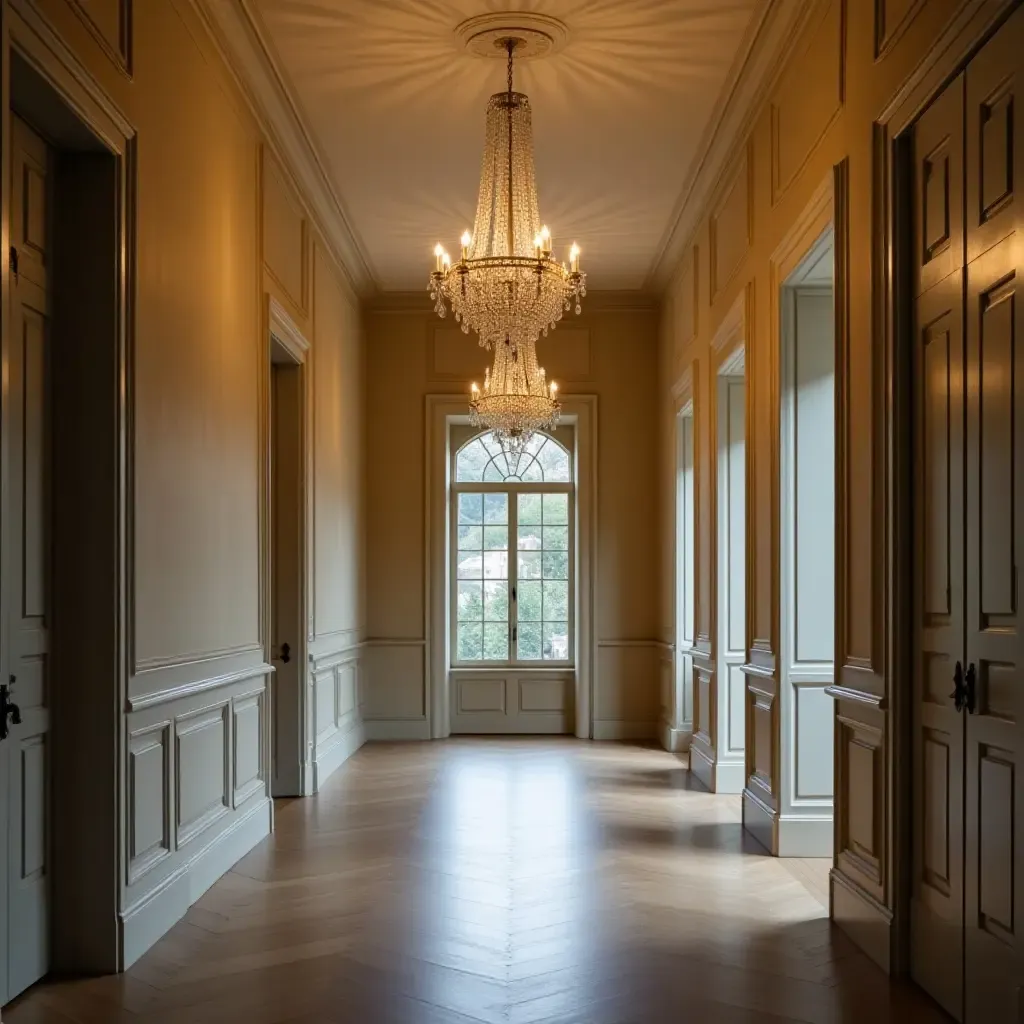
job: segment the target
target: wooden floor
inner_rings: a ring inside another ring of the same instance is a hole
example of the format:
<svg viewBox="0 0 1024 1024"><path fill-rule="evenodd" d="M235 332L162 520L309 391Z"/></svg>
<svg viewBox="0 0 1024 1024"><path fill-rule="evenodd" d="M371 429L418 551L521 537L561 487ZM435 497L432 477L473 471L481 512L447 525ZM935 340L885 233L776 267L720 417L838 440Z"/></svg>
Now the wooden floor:
<svg viewBox="0 0 1024 1024"><path fill-rule="evenodd" d="M131 1022L138 1024L330 1024L478 1024L676 1024L782 1024L786 1022L938 1022L946 1019L914 990L895 986L827 922L827 865L814 861L785 862L768 857L741 830L738 798L708 795L673 755L654 750L571 741L483 740L364 747L315 798L278 804L276 833L225 876L153 950L123 977L40 985L3 1012L4 1024Z"/></svg>

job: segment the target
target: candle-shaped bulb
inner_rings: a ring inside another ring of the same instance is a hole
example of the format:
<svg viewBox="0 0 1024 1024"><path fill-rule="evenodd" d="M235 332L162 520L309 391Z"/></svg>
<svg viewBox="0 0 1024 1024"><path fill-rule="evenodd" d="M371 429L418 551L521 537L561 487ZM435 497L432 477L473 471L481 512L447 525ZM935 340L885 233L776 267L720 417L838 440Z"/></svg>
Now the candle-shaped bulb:
<svg viewBox="0 0 1024 1024"><path fill-rule="evenodd" d="M579 266L580 249L576 242L573 243L570 249L570 260L571 270L574 272L578 272Z"/></svg>
<svg viewBox="0 0 1024 1024"><path fill-rule="evenodd" d="M540 236L542 244L541 248L546 252L550 251L551 234L547 226L545 224L541 229Z"/></svg>
<svg viewBox="0 0 1024 1024"><path fill-rule="evenodd" d="M441 259L442 263L442 269L446 270L450 267L451 263L451 258L449 254L445 251L442 255Z"/></svg>
<svg viewBox="0 0 1024 1024"><path fill-rule="evenodd" d="M442 269L442 259L444 252L443 247L439 241L435 246L434 253L436 260L436 270L439 271Z"/></svg>
<svg viewBox="0 0 1024 1024"><path fill-rule="evenodd" d="M472 240L472 237L468 229L463 232L461 239L461 246L462 250L461 255L462 260L465 261L468 257L468 250Z"/></svg>
<svg viewBox="0 0 1024 1024"><path fill-rule="evenodd" d="M533 244L537 255L540 255L542 248L543 242L542 238L540 234L535 236Z"/></svg>

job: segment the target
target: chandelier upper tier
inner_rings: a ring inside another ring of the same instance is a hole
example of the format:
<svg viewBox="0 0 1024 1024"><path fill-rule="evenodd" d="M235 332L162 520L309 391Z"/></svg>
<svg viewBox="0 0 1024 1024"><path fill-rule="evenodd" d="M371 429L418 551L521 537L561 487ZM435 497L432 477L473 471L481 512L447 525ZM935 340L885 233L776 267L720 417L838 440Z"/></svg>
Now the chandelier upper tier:
<svg viewBox="0 0 1024 1024"><path fill-rule="evenodd" d="M515 350L546 335L570 309L581 312L580 299L586 295L586 275L579 268L580 250L573 242L567 264L554 258L551 234L539 219L534 163L531 111L527 95L513 91L513 57L520 40L509 38L498 40L507 52L507 91L493 95L487 105L485 142L474 230L462 235L460 259L454 264L442 245L435 247L436 266L430 277L430 292L436 313L443 318L449 305L465 333L476 331L481 346L489 349L505 343Z"/></svg>

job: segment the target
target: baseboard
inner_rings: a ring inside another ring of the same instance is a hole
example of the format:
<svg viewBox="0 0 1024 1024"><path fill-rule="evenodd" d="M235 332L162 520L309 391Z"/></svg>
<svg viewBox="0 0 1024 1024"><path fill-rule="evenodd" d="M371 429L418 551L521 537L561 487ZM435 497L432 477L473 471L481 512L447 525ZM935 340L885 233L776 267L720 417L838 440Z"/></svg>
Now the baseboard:
<svg viewBox="0 0 1024 1024"><path fill-rule="evenodd" d="M861 949L887 973L891 973L891 944L892 914L887 908L847 879L834 868L830 874L831 915L833 920L850 938Z"/></svg>
<svg viewBox="0 0 1024 1024"><path fill-rule="evenodd" d="M692 735L692 729L687 727L679 728L672 727L669 723L662 721L659 725L659 733L658 737L664 749L670 752L684 752L690 749Z"/></svg>
<svg viewBox="0 0 1024 1024"><path fill-rule="evenodd" d="M425 719L381 719L363 720L365 742L384 741L422 741L431 739L429 722Z"/></svg>
<svg viewBox="0 0 1024 1024"><path fill-rule="evenodd" d="M690 751L690 772L710 791L714 791L715 766L713 760L698 742L691 742Z"/></svg>
<svg viewBox="0 0 1024 1024"><path fill-rule="evenodd" d="M121 963L124 970L131 966L167 932L209 888L255 846L270 834L272 823L272 802L264 796L254 806L239 817L184 863L159 886L130 907L121 912Z"/></svg>
<svg viewBox="0 0 1024 1024"><path fill-rule="evenodd" d="M598 741L635 740L647 740L656 738L658 732L656 722L637 722L614 720L598 720L593 722L593 740Z"/></svg>
<svg viewBox="0 0 1024 1024"><path fill-rule="evenodd" d="M812 858L829 858L833 857L834 827L832 814L811 815L780 815L778 823L778 846L777 855L781 857Z"/></svg>
<svg viewBox="0 0 1024 1024"><path fill-rule="evenodd" d="M335 738L335 742L327 749L317 754L314 764L314 787L313 792L317 792L329 776L334 772L365 743L365 733L363 723L357 720L350 728Z"/></svg>
<svg viewBox="0 0 1024 1024"><path fill-rule="evenodd" d="M774 855L778 854L775 848L775 814L772 809L761 800L750 789L745 788L743 792L742 809L742 820L744 829L748 832L767 850Z"/></svg>

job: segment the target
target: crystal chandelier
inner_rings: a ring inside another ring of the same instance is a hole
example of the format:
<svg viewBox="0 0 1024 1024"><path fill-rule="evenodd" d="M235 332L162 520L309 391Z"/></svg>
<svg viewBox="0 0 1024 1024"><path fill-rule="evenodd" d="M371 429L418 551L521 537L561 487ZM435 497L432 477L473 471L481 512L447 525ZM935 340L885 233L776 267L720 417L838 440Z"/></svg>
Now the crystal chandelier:
<svg viewBox="0 0 1024 1024"><path fill-rule="evenodd" d="M487 369L482 392L474 382L471 388L471 420L474 426L490 427L495 438L506 452L518 455L523 451L536 430L554 428L561 409L556 397L558 387L554 382L546 383L544 369L537 364L535 342L527 341L515 347L507 340L494 345L493 367Z"/></svg>
<svg viewBox="0 0 1024 1024"><path fill-rule="evenodd" d="M509 346L513 352L547 334L573 305L577 315L581 312L580 299L586 295L585 274L579 270L580 247L572 244L568 266L552 257L552 235L539 219L534 167L531 112L527 96L513 91L513 54L519 41L513 38L501 40L508 54L507 92L494 94L487 105L485 146L473 235L466 231L461 238L461 259L454 264L440 243L435 249L436 265L430 279L430 293L438 315L445 318L447 302L465 334L472 329L485 349Z"/></svg>

